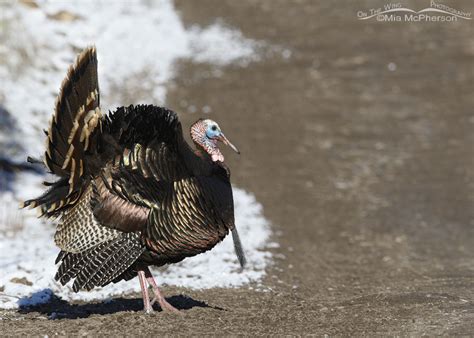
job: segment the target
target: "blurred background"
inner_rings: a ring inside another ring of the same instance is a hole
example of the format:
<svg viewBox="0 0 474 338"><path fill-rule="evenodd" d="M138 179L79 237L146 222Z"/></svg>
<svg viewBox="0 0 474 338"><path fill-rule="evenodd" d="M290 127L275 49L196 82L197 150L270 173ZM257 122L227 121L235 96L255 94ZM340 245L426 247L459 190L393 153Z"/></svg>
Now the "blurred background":
<svg viewBox="0 0 474 338"><path fill-rule="evenodd" d="M470 334L474 328L474 95L474 38L472 1L400 1L400 6L416 12L431 7L457 13L456 19L408 21L400 11L401 22L378 16L363 20L359 19L391 4L384 0L351 2L307 1L257 1L177 0L173 1L97 2L2 2L0 65L0 166L4 208L14 209L13 203L40 177L22 164L26 154L41 155L43 144L42 132L52 112L56 93L69 65L84 46L95 43L98 50L102 108L112 110L117 106L139 103L165 105L178 113L184 127L203 116L217 120L229 139L241 149L241 157L225 152L239 196L239 215L254 263L245 278L230 269L222 276L234 282L208 289L191 278L181 285L171 278L165 294L183 294L222 309L194 307L185 313L184 321L167 315L141 329L140 333L161 332L174 333L178 322L182 334L230 333L265 334L287 333L346 334ZM4 232L0 246L27 240L24 229L19 236L7 224L29 223L26 215L6 211L1 211ZM4 310L3 316L19 319L9 329L18 331L34 328L38 334L61 328L56 321L45 321L39 327L23 315ZM192 273L212 276L213 267L230 260L231 249L222 249L223 261L204 260L205 267ZM114 312L111 317L121 320L120 332L129 332L137 318ZM66 332L88 332L72 319ZM103 316L92 315L85 319L102 329ZM12 269L12 261L4 254L1 262ZM454 17L450 14L431 12L430 16Z"/></svg>

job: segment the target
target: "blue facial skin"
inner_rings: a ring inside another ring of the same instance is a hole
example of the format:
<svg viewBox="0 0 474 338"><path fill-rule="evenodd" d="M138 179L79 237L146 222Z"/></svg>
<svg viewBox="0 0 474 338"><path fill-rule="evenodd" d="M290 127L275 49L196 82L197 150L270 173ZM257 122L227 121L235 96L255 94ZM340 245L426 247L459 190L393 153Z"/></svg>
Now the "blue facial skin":
<svg viewBox="0 0 474 338"><path fill-rule="evenodd" d="M221 134L221 132L217 126L215 131L211 128L215 125L211 125L207 127L206 131L206 135L209 139L213 139L217 137Z"/></svg>

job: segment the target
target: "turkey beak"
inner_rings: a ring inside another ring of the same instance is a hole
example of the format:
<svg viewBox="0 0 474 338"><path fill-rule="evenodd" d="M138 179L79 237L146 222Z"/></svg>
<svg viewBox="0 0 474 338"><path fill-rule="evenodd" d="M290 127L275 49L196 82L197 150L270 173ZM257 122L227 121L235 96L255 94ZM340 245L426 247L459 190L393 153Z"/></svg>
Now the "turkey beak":
<svg viewBox="0 0 474 338"><path fill-rule="evenodd" d="M225 136L222 132L221 132L218 138L218 139L226 145L233 149L236 153L240 154L240 152Z"/></svg>

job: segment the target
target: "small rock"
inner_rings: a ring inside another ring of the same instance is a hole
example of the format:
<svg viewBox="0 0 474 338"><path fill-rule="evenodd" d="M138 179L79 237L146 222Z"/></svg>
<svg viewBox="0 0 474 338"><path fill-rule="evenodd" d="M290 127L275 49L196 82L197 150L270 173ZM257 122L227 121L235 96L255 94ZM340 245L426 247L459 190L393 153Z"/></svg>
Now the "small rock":
<svg viewBox="0 0 474 338"><path fill-rule="evenodd" d="M31 8L39 8L38 4L34 1L30 0L20 0L19 2L24 5Z"/></svg>
<svg viewBox="0 0 474 338"><path fill-rule="evenodd" d="M58 21L70 22L82 19L81 17L73 13L66 11L62 10L54 14L49 14L48 17L50 19Z"/></svg>
<svg viewBox="0 0 474 338"><path fill-rule="evenodd" d="M28 280L24 277L20 278L15 277L11 279L10 282L18 284L28 285L29 286L33 285L33 283Z"/></svg>

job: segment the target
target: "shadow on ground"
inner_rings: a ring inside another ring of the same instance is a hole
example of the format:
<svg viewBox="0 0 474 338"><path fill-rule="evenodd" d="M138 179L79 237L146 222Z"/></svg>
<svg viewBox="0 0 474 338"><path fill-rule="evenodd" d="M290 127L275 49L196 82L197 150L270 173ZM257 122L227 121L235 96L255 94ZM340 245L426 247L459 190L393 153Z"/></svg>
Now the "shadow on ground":
<svg viewBox="0 0 474 338"><path fill-rule="evenodd" d="M110 299L101 302L91 303L81 303L77 304L71 303L62 299L55 294L51 294L50 300L43 304L31 305L26 304L22 305L20 299L20 307L18 311L19 314L25 314L38 313L47 316L49 320L62 319L70 319L87 318L93 315L101 315L112 314L120 312L139 312L143 311L143 300L140 298L124 298L122 297ZM197 307L210 308L220 310L225 310L222 308L210 306L202 301L196 300L188 296L182 295L177 295L165 298L169 303L179 310L188 310ZM158 304L154 304L154 311L162 311ZM44 293L44 290L37 292Z"/></svg>

